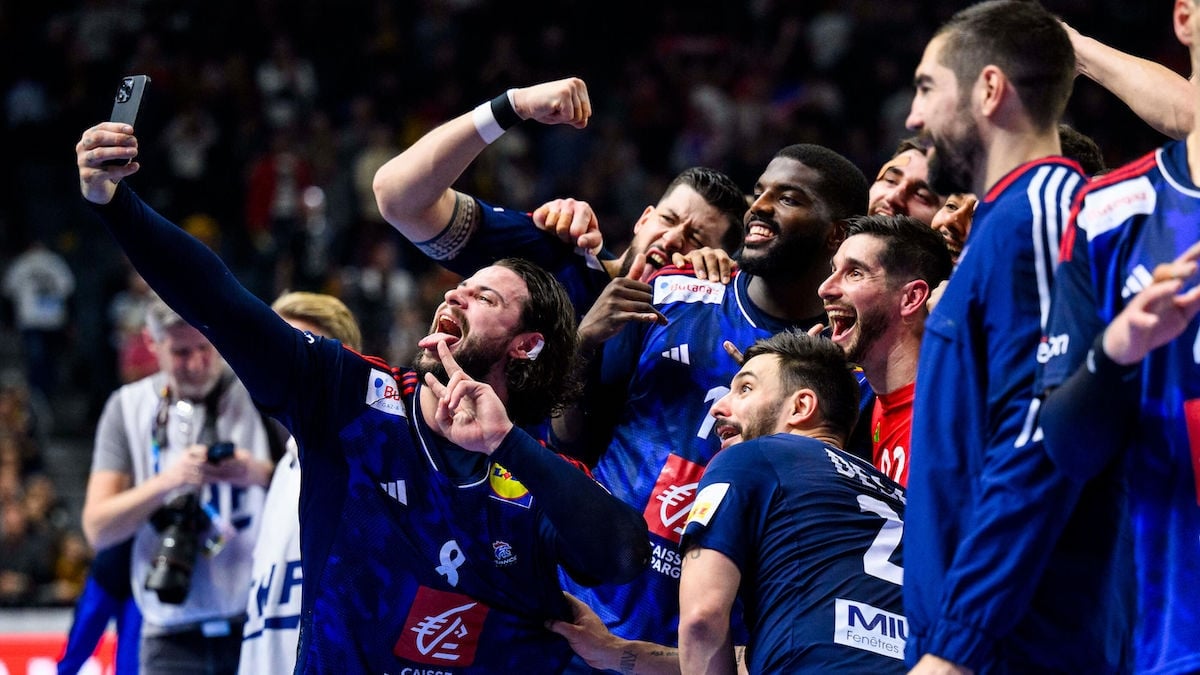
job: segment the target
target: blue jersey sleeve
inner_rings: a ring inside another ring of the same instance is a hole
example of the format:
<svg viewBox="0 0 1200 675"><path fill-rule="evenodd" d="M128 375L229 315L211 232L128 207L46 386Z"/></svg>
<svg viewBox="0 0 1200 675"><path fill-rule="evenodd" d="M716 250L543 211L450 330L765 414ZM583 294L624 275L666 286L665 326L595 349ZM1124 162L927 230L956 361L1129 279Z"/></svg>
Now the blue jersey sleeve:
<svg viewBox="0 0 1200 675"><path fill-rule="evenodd" d="M744 572L749 561L747 556L759 548L757 538L758 528L747 524L763 522L763 507L770 503L770 493L773 487L770 473L765 470L770 465L763 460L757 444L747 443L721 452L707 466L699 486L696 499L681 541L680 551L684 553L694 547L712 549L728 557Z"/></svg>
<svg viewBox="0 0 1200 675"><path fill-rule="evenodd" d="M536 227L530 213L495 206L461 193L456 193L458 201L451 221L444 230L431 240L417 243L418 248L448 269L463 276L469 276L503 258L518 257L531 261L554 275L566 288L579 315L585 313L603 289L609 277L598 261L613 257L605 250L594 258Z"/></svg>
<svg viewBox="0 0 1200 675"><path fill-rule="evenodd" d="M203 333L229 364L260 407L272 414L305 419L301 411L288 409L289 405L321 406L322 402L337 401L321 383L328 383L333 374L314 357L314 346L337 343L299 332L279 317L271 308L243 287L215 253L149 207L122 182L110 204L94 207L138 271L168 305ZM338 419L350 419L351 411L332 410L335 429ZM311 397L295 396L300 389L315 392Z"/></svg>

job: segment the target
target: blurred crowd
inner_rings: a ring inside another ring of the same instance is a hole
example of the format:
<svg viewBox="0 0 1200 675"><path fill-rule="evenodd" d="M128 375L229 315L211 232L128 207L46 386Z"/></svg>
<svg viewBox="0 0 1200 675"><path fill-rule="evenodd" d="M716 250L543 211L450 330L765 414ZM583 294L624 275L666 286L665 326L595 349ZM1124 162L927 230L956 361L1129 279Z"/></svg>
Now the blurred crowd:
<svg viewBox="0 0 1200 675"><path fill-rule="evenodd" d="M835 148L868 172L888 158L904 133L914 65L934 28L966 3L939 0L880 3L863 0L638 3L627 0L593 3L574 0L514 5L493 0L339 0L167 2L159 0L87 0L65 3L4 3L0 10L0 90L8 159L1 168L0 267L7 275L24 255L52 255L72 279L26 280L39 293L60 303L56 322L32 329L22 314L20 294L5 282L4 328L21 337L21 363L0 389L0 603L71 603L84 577L89 553L41 464L47 430L89 437L104 400L117 385L144 376L155 364L140 335L147 288L80 203L64 141L107 115L122 75L144 73L152 78L137 128L144 171L129 182L150 204L216 249L250 289L268 302L285 290L325 291L342 298L362 323L365 351L402 364L410 358L397 345L413 345L451 278L390 229L377 211L370 184L377 168L435 125L511 87L574 74L587 79L597 113L586 131L529 124L507 134L462 176L460 188L485 200L533 208L552 197L575 196L593 204L612 249L620 250L640 210L657 199L670 177L689 165L722 169L748 191L762 165L783 144L813 142ZM1184 72L1187 56L1170 34L1164 8L1114 0L1045 2L1080 31ZM1105 91L1079 78L1065 121L1096 139L1110 167L1129 160L1162 141ZM63 428L54 406L67 393L84 401L86 413L77 428ZM883 39L908 49L882 51Z"/></svg>

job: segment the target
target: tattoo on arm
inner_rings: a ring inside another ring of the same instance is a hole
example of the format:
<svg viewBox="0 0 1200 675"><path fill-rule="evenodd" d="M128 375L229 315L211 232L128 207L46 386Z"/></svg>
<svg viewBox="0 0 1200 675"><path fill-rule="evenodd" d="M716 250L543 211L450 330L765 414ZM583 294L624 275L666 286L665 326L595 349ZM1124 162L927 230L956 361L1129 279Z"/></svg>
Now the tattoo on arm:
<svg viewBox="0 0 1200 675"><path fill-rule="evenodd" d="M636 672L637 658L637 654L631 650L625 650L621 655L619 664L620 668L620 673L623 675L632 675Z"/></svg>

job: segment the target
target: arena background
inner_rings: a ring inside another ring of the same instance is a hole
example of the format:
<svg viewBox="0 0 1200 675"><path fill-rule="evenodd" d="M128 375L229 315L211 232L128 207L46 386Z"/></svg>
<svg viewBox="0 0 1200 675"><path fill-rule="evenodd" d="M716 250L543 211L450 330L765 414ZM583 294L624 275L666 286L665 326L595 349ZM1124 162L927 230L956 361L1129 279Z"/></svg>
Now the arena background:
<svg viewBox="0 0 1200 675"><path fill-rule="evenodd" d="M836 148L871 175L903 136L913 69L933 29L966 2L843 0L818 1L502 2L491 0L280 0L0 2L0 83L5 161L0 164L0 271L34 239L62 253L76 277L69 330L50 395L29 397L31 434L40 449L42 469L55 481L63 531L76 533L93 427L105 398L119 383L114 300L128 287L121 254L79 201L72 149L82 130L106 117L122 75L145 72L153 79L138 127L144 169L129 182L155 206L217 247L246 284L268 301L283 289L325 290L343 296L363 321L369 350L401 362L429 315L428 305L451 280L427 264L381 222L369 190L374 169L431 127L508 88L576 74L588 82L595 114L587 130L523 125L487 150L458 187L499 204L530 208L557 196L577 196L594 204L609 242L619 250L640 210L656 199L672 174L697 163L725 170L747 190L776 148L808 141ZM1170 1L1063 0L1044 3L1085 34L1187 74L1187 55L1171 32ZM1081 77L1064 120L1097 141L1110 167L1132 160L1166 140L1135 118L1116 98ZM20 390L23 360L7 298L0 313L0 388ZM46 615L0 608L0 632L65 626L68 609Z"/></svg>

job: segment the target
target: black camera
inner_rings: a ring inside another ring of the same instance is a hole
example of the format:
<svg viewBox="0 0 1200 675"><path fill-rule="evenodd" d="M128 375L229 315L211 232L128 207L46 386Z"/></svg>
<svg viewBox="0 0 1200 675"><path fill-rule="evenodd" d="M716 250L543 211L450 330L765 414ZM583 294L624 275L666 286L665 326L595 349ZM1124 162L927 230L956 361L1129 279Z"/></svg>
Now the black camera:
<svg viewBox="0 0 1200 675"><path fill-rule="evenodd" d="M152 514L150 521L155 530L163 535L145 582L145 588L156 592L161 602L169 604L182 604L189 592L192 572L201 543L201 535L212 527L212 519L201 505L195 493L185 493L177 496ZM235 446L229 442L211 444L207 449L206 460L209 464L217 464L233 455ZM204 541L205 548L216 547L216 542Z"/></svg>
<svg viewBox="0 0 1200 675"><path fill-rule="evenodd" d="M169 604L183 604L190 589L191 578L198 551L200 533L208 529L211 521L200 505L198 497L192 492L179 495L153 513L150 521L155 530L162 534L162 539L145 582L145 588L156 592L160 601Z"/></svg>

